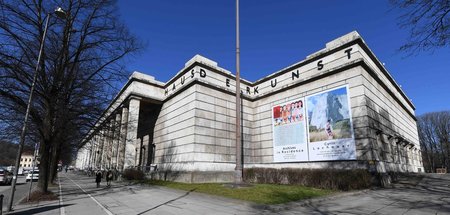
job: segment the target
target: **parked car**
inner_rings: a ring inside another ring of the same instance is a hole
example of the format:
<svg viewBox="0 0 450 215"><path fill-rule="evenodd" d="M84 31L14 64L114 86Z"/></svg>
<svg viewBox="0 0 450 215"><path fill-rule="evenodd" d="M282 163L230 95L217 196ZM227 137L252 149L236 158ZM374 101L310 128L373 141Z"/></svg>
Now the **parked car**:
<svg viewBox="0 0 450 215"><path fill-rule="evenodd" d="M0 169L0 183L3 184L10 185L12 183L12 179L13 177L12 173L11 173L5 169Z"/></svg>
<svg viewBox="0 0 450 215"><path fill-rule="evenodd" d="M39 170L34 170L34 173L33 170L30 170L26 177L26 182L32 181L30 180L37 181L39 178Z"/></svg>

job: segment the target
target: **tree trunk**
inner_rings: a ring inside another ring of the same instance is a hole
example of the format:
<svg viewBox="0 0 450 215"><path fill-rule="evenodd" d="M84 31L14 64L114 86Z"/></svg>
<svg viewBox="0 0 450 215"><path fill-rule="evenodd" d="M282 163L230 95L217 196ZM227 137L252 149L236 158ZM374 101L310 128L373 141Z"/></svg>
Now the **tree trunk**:
<svg viewBox="0 0 450 215"><path fill-rule="evenodd" d="M49 143L43 140L40 145L40 156L39 175L39 179L37 185L38 192L39 191L44 192L48 192L48 174L49 176L48 168L50 161L50 155L49 151L50 151Z"/></svg>
<svg viewBox="0 0 450 215"><path fill-rule="evenodd" d="M59 145L61 144L57 143L54 143L52 147L52 151L51 158L50 166L49 171L50 169L48 181L50 183L54 183L56 178L57 174L59 159Z"/></svg>

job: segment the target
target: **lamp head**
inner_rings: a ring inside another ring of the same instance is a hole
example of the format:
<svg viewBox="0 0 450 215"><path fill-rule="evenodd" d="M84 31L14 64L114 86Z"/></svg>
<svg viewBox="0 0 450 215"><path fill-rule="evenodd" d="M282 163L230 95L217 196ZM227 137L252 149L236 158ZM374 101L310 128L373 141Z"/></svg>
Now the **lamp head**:
<svg viewBox="0 0 450 215"><path fill-rule="evenodd" d="M57 16L62 19L67 19L68 16L66 11L64 11L61 7L57 7L54 12L56 15Z"/></svg>

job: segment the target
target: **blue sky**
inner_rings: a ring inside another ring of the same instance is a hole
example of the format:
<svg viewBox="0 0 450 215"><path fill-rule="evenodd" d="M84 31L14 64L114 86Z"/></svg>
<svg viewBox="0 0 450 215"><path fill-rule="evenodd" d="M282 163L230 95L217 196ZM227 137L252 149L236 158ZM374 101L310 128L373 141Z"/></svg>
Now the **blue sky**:
<svg viewBox="0 0 450 215"><path fill-rule="evenodd" d="M387 0L368 1L352 0L327 1L323 0L310 1L302 0L240 0L241 50L241 77L251 81L255 81L285 67L302 60L308 55L324 48L325 43L354 30L358 31L375 54L385 66L415 105L417 115L433 111L450 110L450 51L449 47L436 50L432 53L423 53L408 57L397 50L407 38L408 30L398 28L396 18L401 12L392 9ZM130 31L146 43L146 48L126 66L129 71L139 71L154 76L161 81L166 82L178 72L190 58L196 54L200 54L217 62L222 67L235 73L235 0L157 0L145 1L119 0L118 5L121 15L120 19L129 27Z"/></svg>

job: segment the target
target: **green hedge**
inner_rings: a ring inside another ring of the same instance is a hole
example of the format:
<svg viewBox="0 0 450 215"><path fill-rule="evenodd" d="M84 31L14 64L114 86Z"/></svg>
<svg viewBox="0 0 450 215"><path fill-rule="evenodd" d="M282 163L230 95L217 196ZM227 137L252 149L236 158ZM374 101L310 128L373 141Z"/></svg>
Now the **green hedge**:
<svg viewBox="0 0 450 215"><path fill-rule="evenodd" d="M367 170L361 169L348 170L326 169L301 169L285 168L281 169L267 168L249 168L244 170L244 181L252 183L281 184L304 185L302 186L314 187L323 189L344 190L342 191L350 190L365 189L371 187L372 183L372 176Z"/></svg>

